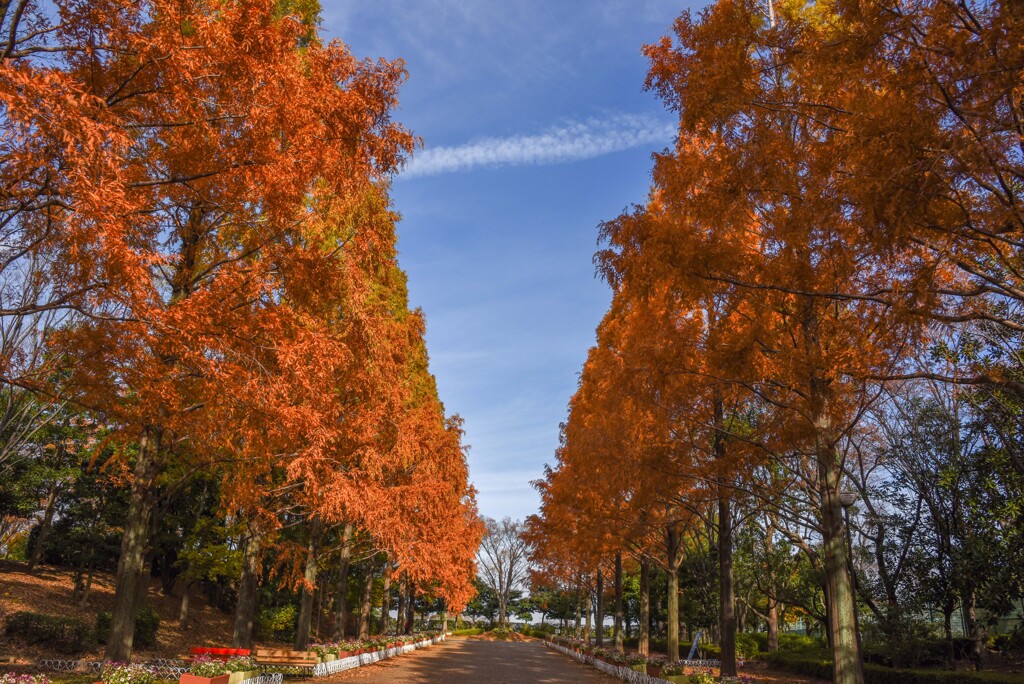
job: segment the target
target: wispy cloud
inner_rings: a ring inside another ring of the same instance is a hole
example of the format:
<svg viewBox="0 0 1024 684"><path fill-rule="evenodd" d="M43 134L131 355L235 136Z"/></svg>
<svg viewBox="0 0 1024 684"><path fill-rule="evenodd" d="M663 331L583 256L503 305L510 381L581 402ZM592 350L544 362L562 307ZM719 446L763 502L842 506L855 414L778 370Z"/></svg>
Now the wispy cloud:
<svg viewBox="0 0 1024 684"><path fill-rule="evenodd" d="M495 167L513 165L535 165L561 163L592 158L611 153L643 146L664 146L670 143L676 130L673 122L647 115L620 114L608 118L564 123L537 134L485 139L457 146L429 148L416 154L401 176L408 178L463 171L479 167Z"/></svg>

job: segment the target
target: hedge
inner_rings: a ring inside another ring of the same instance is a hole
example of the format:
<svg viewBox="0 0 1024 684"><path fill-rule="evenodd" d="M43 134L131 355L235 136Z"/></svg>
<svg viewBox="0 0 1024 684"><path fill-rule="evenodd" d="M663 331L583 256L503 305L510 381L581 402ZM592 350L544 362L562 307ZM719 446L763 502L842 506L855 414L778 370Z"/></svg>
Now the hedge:
<svg viewBox="0 0 1024 684"><path fill-rule="evenodd" d="M1021 674L921 669L895 669L869 663L865 665L865 684L976 684L1017 683L1021 682ZM781 651L773 653L760 654L760 658L775 668L802 675L828 680L832 678L832 664L825 651L817 650Z"/></svg>
<svg viewBox="0 0 1024 684"><path fill-rule="evenodd" d="M133 648L144 649L150 648L156 645L156 638L160 624L160 618L156 611L147 606L137 613L133 644ZM97 614L96 627L95 631L97 640L102 644L106 644L113 615L108 611L103 611Z"/></svg>
<svg viewBox="0 0 1024 684"><path fill-rule="evenodd" d="M10 615L7 620L5 631L7 635L31 645L42 645L50 647L61 653L68 654L78 654L90 648L93 642L93 632L87 624L78 619L24 611L20 611Z"/></svg>
<svg viewBox="0 0 1024 684"><path fill-rule="evenodd" d="M468 629L455 630L451 632L451 636L472 636L482 634L486 631L481 628L466 628Z"/></svg>

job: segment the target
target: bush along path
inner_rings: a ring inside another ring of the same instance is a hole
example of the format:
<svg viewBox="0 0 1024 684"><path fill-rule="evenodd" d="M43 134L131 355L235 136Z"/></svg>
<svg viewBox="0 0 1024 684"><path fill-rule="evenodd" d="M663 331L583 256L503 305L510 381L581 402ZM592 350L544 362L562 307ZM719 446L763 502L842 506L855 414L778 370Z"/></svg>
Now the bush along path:
<svg viewBox="0 0 1024 684"><path fill-rule="evenodd" d="M719 667L719 661L707 660L694 660L683 663L668 663L662 659L645 657L638 654L629 655L616 651L605 651L601 649L583 648L581 643L562 639L558 641L544 639L546 646L571 657L580 662L591 666L609 675L633 684L712 684L719 680L714 677L713 671ZM743 677L720 680L743 682Z"/></svg>

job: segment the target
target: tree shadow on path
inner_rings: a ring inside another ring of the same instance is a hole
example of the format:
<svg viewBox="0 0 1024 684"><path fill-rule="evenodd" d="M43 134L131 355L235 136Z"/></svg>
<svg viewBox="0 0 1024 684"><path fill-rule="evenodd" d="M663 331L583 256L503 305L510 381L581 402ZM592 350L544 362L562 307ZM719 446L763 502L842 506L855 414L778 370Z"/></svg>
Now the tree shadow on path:
<svg viewBox="0 0 1024 684"><path fill-rule="evenodd" d="M330 678L326 682L358 681L367 684L389 683L404 684L439 683L448 684L507 684L532 683L547 684L566 683L603 684L619 681L547 648L540 641L520 642L489 641L473 639L458 639L447 641L370 666L361 667Z"/></svg>

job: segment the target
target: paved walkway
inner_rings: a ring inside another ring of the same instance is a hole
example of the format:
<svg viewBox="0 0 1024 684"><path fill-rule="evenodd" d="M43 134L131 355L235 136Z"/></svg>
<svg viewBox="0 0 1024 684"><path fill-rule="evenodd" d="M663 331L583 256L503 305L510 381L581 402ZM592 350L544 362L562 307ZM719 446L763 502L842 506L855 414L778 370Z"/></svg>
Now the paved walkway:
<svg viewBox="0 0 1024 684"><path fill-rule="evenodd" d="M318 681L331 683L356 682L363 684L393 683L402 684L440 683L445 684L506 684L533 683L552 684L561 683L606 684L619 681L548 648L538 641L522 642L489 641L477 639L452 639L368 666L361 667Z"/></svg>

